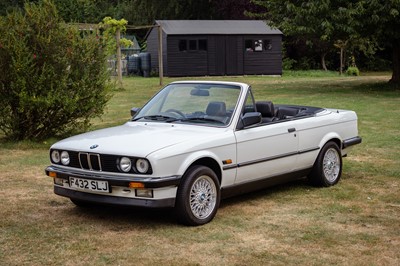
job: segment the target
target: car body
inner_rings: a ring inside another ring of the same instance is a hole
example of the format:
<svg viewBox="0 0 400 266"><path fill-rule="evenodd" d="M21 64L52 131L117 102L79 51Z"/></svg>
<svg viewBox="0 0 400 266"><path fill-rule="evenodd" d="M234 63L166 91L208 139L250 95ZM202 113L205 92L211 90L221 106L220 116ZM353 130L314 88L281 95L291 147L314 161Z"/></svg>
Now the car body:
<svg viewBox="0 0 400 266"><path fill-rule="evenodd" d="M151 207L174 207L180 222L190 225L200 225L211 221L216 214L221 198L248 192L291 180L307 176L313 184L320 186L331 186L339 181L342 170L342 157L347 155L353 145L361 143L357 128L357 115L353 111L289 105L275 105L269 101L255 102L251 87L245 83L208 81L179 81L167 85L140 109L132 109L132 119L123 125L82 134L59 141L50 147L51 165L46 168L46 174L54 178L54 193L69 198L78 206L90 203Z"/></svg>

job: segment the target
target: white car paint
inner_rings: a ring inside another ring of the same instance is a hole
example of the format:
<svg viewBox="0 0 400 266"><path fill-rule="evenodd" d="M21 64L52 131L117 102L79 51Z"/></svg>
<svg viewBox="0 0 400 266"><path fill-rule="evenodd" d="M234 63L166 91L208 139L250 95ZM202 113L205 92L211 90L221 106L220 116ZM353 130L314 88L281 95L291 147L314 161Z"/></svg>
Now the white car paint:
<svg viewBox="0 0 400 266"><path fill-rule="evenodd" d="M54 144L50 150L68 151L134 157L147 159L153 171L148 174L108 172L74 168L53 162L46 171L49 176L53 173L55 190L71 191L76 190L83 193L78 199L85 199L84 195L95 194L101 196L105 194L70 187L68 176L115 181L124 180L147 183L168 180L177 180L173 184L152 188L153 197L145 198L136 195L136 189L118 185L112 186L111 192L105 195L117 198L144 199L140 206L148 206L152 202L170 199L168 206L173 207L180 180L188 169L197 161L206 159L215 163L213 168L220 180L220 189L236 187L240 189L241 185L289 173L312 168L321 149L329 140L335 140L341 147L343 141L358 137L357 124L357 116L354 111L330 109L322 109L312 115L263 124L256 124L247 128L240 128L239 124L248 93L252 89L245 83L223 82L183 81L172 83L184 86L188 83L208 86L214 84L239 86L241 90L236 107L231 114L232 120L224 126L174 122L168 123L161 121L130 121L121 126L89 132L65 139ZM101 199L87 197L90 201L101 202ZM349 149L341 149L342 155L346 155ZM75 194L61 194L73 198Z"/></svg>

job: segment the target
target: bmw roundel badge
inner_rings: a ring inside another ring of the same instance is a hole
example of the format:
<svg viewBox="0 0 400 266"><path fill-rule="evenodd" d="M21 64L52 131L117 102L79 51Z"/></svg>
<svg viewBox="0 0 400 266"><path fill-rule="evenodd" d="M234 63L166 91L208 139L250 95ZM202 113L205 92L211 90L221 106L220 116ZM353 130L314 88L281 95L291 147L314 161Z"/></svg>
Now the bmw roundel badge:
<svg viewBox="0 0 400 266"><path fill-rule="evenodd" d="M95 144L91 146L90 145L90 149L94 149L98 147L100 145Z"/></svg>

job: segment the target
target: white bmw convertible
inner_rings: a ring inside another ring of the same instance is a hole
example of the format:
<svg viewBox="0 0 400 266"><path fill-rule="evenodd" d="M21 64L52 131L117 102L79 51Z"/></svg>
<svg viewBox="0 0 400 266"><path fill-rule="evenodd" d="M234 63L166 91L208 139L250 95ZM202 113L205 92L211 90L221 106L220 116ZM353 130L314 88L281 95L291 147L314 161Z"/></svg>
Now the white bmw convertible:
<svg viewBox="0 0 400 266"><path fill-rule="evenodd" d="M311 183L318 186L333 186L339 181L342 171L342 159L354 145L361 143L357 128L357 115L353 111L289 105L275 105L269 101L255 101L250 86L245 83L204 81L181 81L167 85L140 109L131 109L132 119L123 125L77 135L55 143L50 149L51 165L46 168L46 174L54 179L54 192L58 195L70 198L72 202L79 206L91 204L106 204L151 207L173 207L180 222L189 225L201 225L209 222L215 217L221 198L257 190L294 179L308 177Z"/></svg>

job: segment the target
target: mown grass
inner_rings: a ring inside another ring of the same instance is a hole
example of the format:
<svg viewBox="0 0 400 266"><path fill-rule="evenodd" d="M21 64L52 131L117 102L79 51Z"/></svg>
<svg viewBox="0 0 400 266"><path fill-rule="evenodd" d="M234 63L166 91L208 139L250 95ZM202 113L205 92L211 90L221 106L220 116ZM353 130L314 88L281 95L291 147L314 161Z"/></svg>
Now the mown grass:
<svg viewBox="0 0 400 266"><path fill-rule="evenodd" d="M0 265L207 265L373 265L400 265L400 122L400 91L387 86L388 74L382 73L358 77L342 77L311 72L300 74L287 72L282 78L261 76L198 78L247 82L252 85L257 99L270 100L276 103L288 103L355 110L359 117L359 130L363 140L344 161L342 181L337 186L321 189L311 187L303 180L248 194L223 201L215 219L209 224L199 227L186 227L177 225L171 210L119 209L102 207L90 209L78 209L66 199L52 194L52 180L44 175L44 169L48 164L48 148L56 139L51 139L40 143L24 142L13 143L0 139ZM102 119L95 119L93 129L120 124L128 120L131 107L143 105L160 87L156 78L125 78L125 90L117 90ZM165 83L175 80L166 78Z"/></svg>

